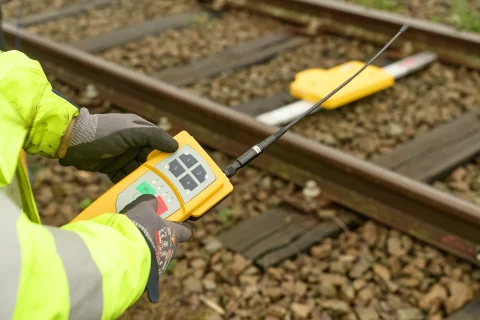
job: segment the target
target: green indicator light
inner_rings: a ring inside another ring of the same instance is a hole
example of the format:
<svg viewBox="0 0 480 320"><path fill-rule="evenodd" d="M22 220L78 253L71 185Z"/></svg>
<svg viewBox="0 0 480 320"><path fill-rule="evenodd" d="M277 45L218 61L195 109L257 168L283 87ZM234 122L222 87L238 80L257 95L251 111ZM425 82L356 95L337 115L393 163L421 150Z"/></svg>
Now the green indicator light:
<svg viewBox="0 0 480 320"><path fill-rule="evenodd" d="M136 188L141 194L150 194L155 195L156 193L155 189L148 184L148 183L144 181Z"/></svg>

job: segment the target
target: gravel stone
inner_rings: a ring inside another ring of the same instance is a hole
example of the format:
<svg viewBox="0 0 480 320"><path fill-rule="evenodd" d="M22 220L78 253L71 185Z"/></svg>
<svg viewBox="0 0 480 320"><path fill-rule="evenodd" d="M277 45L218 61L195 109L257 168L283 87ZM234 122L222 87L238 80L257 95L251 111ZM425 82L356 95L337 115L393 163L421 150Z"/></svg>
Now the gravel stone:
<svg viewBox="0 0 480 320"><path fill-rule="evenodd" d="M208 291L215 291L217 289L217 285L216 285L215 281L210 280L206 279L204 279L202 283L203 283L203 287Z"/></svg>
<svg viewBox="0 0 480 320"><path fill-rule="evenodd" d="M75 173L75 179L79 184L84 186L95 183L98 177L98 175L93 174L95 173L84 171L79 171Z"/></svg>
<svg viewBox="0 0 480 320"><path fill-rule="evenodd" d="M363 308L360 307L355 310L359 320L376 320L380 319L378 314L376 310L375 309L371 307Z"/></svg>
<svg viewBox="0 0 480 320"><path fill-rule="evenodd" d="M420 309L414 308L407 308L403 309L399 309L397 312L397 314L398 320L420 320L424 319L424 315Z"/></svg>
<svg viewBox="0 0 480 320"><path fill-rule="evenodd" d="M189 292L196 293L200 293L203 291L202 284L198 278L191 276L189 277L183 281L183 285L186 291L187 290Z"/></svg>
<svg viewBox="0 0 480 320"><path fill-rule="evenodd" d="M295 283L294 292L297 296L304 296L306 294L308 287L304 282L298 281Z"/></svg>
<svg viewBox="0 0 480 320"><path fill-rule="evenodd" d="M395 256L402 256L405 254L405 250L402 247L401 240L398 238L389 238L387 244L388 242L388 249L389 253Z"/></svg>
<svg viewBox="0 0 480 320"><path fill-rule="evenodd" d="M448 284L449 293L449 297L445 303L445 306L447 314L451 314L459 309L468 301L473 298L473 293L471 288L465 284L461 282L455 280L451 280Z"/></svg>
<svg viewBox="0 0 480 320"><path fill-rule="evenodd" d="M311 311L311 307L307 304L293 303L290 308L295 315L302 318L306 318L309 314Z"/></svg>
<svg viewBox="0 0 480 320"><path fill-rule="evenodd" d="M267 314L278 318L284 317L288 310L285 308L281 306L277 305L270 305L267 310Z"/></svg>
<svg viewBox="0 0 480 320"><path fill-rule="evenodd" d="M443 179L432 183L433 187L443 192L445 192L469 202L480 205L480 157L478 157L469 163L454 170L450 175Z"/></svg>
<svg viewBox="0 0 480 320"><path fill-rule="evenodd" d="M344 300L351 302L355 297L355 292L354 288L350 285L346 285L341 288L341 294Z"/></svg>
<svg viewBox="0 0 480 320"><path fill-rule="evenodd" d="M211 254L212 253L216 252L223 248L223 243L219 240L213 237L207 237L204 242L205 248L206 251Z"/></svg>
<svg viewBox="0 0 480 320"><path fill-rule="evenodd" d="M439 309L440 305L444 303L447 298L447 291L443 286L439 284L435 284L429 291L429 292L422 297L419 302L419 307L426 311L430 310L434 310L435 311Z"/></svg>
<svg viewBox="0 0 480 320"><path fill-rule="evenodd" d="M344 276L336 274L331 274L325 273L321 275L320 276L319 280L322 282L325 282L330 284L334 286L342 286L347 284L348 283L348 279Z"/></svg>
<svg viewBox="0 0 480 320"><path fill-rule="evenodd" d="M371 261L363 257L360 257L360 258L356 263L349 273L349 276L352 278L358 278L363 275L366 271L370 269L371 265Z"/></svg>
<svg viewBox="0 0 480 320"><path fill-rule="evenodd" d="M371 221L369 221L361 228L362 230L362 236L365 241L371 246L375 245L375 244L377 240L377 227L375 223Z"/></svg>
<svg viewBox="0 0 480 320"><path fill-rule="evenodd" d="M332 283L328 282L322 282L319 287L318 290L319 293L324 296L330 298L334 297L337 295L337 291L335 286Z"/></svg>
<svg viewBox="0 0 480 320"><path fill-rule="evenodd" d="M200 258L196 259L191 262L191 267L195 269L204 269L207 264L208 263L204 260Z"/></svg>
<svg viewBox="0 0 480 320"><path fill-rule="evenodd" d="M419 286L421 282L418 278L405 277L400 279L399 280L400 285L405 287L414 288Z"/></svg>
<svg viewBox="0 0 480 320"><path fill-rule="evenodd" d="M341 300L337 300L331 299L333 300L321 300L319 301L319 305L323 308L334 311L335 312L340 314L344 314L349 312L350 310L349 304Z"/></svg>
<svg viewBox="0 0 480 320"><path fill-rule="evenodd" d="M373 266L373 270L375 274L379 276L382 280L386 281L390 281L391 277L391 275L389 271L385 266L378 264L374 264Z"/></svg>
<svg viewBox="0 0 480 320"><path fill-rule="evenodd" d="M310 249L311 255L319 259L321 259L325 258L329 256L332 249L332 245L331 242L328 241L318 246L315 246Z"/></svg>

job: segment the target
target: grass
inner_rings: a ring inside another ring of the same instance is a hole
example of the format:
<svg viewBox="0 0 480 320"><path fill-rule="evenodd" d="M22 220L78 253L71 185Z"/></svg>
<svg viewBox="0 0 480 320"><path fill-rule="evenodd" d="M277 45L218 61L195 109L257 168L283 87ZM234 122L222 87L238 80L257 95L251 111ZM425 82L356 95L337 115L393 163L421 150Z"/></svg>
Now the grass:
<svg viewBox="0 0 480 320"><path fill-rule="evenodd" d="M87 199L82 200L80 204L80 206L81 210L85 210L92 202L93 204L93 200L89 198L85 198Z"/></svg>
<svg viewBox="0 0 480 320"><path fill-rule="evenodd" d="M172 260L171 260L167 266L166 271L165 269L166 274L172 274L173 271L176 265L177 261L178 260L174 259Z"/></svg>
<svg viewBox="0 0 480 320"><path fill-rule="evenodd" d="M391 11L395 12L402 11L404 8L402 4L397 3L397 1L393 0L356 0L357 3L366 7L379 9L380 10Z"/></svg>
<svg viewBox="0 0 480 320"><path fill-rule="evenodd" d="M219 212L219 216L222 221L223 222L227 222L232 217L233 213L232 209L228 208L227 209L223 209L223 210Z"/></svg>
<svg viewBox="0 0 480 320"><path fill-rule="evenodd" d="M469 5L466 0L454 0L452 7L452 17L453 21L457 24L460 29L468 31L476 32L480 32L480 12L472 10L472 9Z"/></svg>
<svg viewBox="0 0 480 320"><path fill-rule="evenodd" d="M434 15L429 18L432 21L438 23L447 23L454 26L460 30L480 33L480 13L478 9L474 10L467 0L453 0L450 15L449 17L441 17ZM396 0L354 0L353 2L368 8L372 8L385 11L395 12L399 13L405 9L405 5Z"/></svg>

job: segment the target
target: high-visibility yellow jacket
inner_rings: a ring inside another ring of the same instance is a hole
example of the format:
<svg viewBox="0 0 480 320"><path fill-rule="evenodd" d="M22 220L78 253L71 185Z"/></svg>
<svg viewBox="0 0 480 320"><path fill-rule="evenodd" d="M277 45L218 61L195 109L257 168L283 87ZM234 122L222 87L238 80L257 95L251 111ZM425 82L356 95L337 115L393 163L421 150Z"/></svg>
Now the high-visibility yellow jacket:
<svg viewBox="0 0 480 320"><path fill-rule="evenodd" d="M49 158L56 158L56 152L70 122L78 113L78 109L54 93L39 63L18 51L0 52L0 261L0 319L116 319L141 296L145 289L150 267L150 252L143 236L134 224L124 215L104 213L92 220L73 223L57 228L41 225L28 177L20 155L22 148L29 154L40 154Z"/></svg>

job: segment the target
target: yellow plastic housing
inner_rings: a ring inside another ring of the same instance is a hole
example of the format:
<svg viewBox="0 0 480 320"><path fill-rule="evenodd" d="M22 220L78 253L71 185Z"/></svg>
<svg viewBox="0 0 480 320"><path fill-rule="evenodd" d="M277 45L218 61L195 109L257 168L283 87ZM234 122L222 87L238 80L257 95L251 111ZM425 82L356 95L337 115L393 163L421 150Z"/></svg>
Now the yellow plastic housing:
<svg viewBox="0 0 480 320"><path fill-rule="evenodd" d="M149 171L153 172L168 184L175 194L181 206L182 207L166 218L166 220L178 222L182 222L191 217L196 218L200 217L225 198L233 191L233 187L228 178L192 136L186 132L182 131L174 137L179 144L179 148L187 144L196 151L207 163L214 174L216 179L191 200L186 203L184 203L179 191L166 175L155 167L158 163L168 157L170 154L154 150L148 157L147 161L129 175L116 184L78 215L72 222L82 220L87 220L104 213L116 213L116 201L119 194L143 175Z"/></svg>
<svg viewBox="0 0 480 320"><path fill-rule="evenodd" d="M290 94L299 99L316 103L321 100L366 64L364 62L356 61L351 61L326 70L322 69L310 69L297 73L295 79L290 86ZM378 67L370 65L361 73L348 84L322 104L322 108L327 109L334 109L352 102L378 92L394 85L395 81L394 76Z"/></svg>

